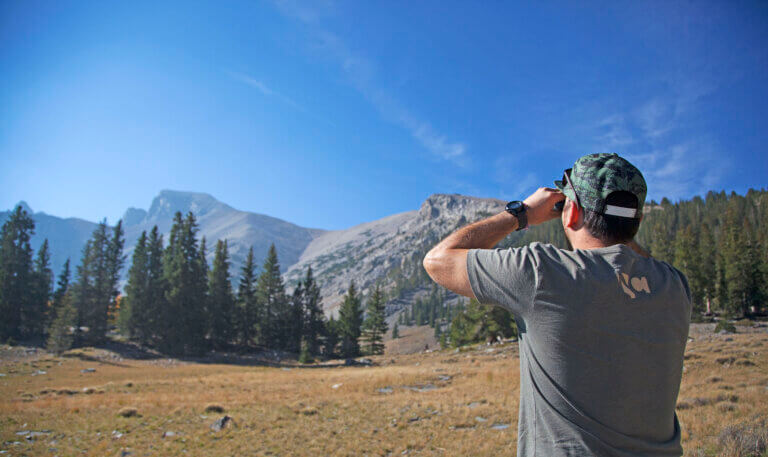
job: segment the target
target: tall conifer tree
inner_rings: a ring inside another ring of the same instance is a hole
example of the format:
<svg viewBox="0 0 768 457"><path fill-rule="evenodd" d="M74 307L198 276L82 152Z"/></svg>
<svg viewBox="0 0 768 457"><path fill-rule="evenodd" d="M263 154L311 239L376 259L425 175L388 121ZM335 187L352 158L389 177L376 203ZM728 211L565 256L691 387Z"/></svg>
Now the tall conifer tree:
<svg viewBox="0 0 768 457"><path fill-rule="evenodd" d="M34 231L35 226L34 222L20 204L3 225L0 235L0 316L0 339L4 341L11 339L17 340L22 336L22 310L30 305L32 298L33 282L32 249L30 245L30 239Z"/></svg>
<svg viewBox="0 0 768 457"><path fill-rule="evenodd" d="M52 295L53 274L50 265L50 257L49 244L46 238L38 250L34 263L33 282L34 280L33 296L27 311L26 325L29 335L38 338L42 338L52 319L52 314L50 311L50 303Z"/></svg>
<svg viewBox="0 0 768 457"><path fill-rule="evenodd" d="M261 345L272 348L279 348L285 340L280 324L283 318L287 305L284 285L280 271L279 263L275 246L272 244L269 249L268 254L257 282L257 298L264 310L259 323L259 341Z"/></svg>
<svg viewBox="0 0 768 457"><path fill-rule="evenodd" d="M311 266L308 266L306 275L304 281L304 316L303 337L309 354L313 356L319 355L321 339L324 328L324 317L320 294L320 289L314 278Z"/></svg>
<svg viewBox="0 0 768 457"><path fill-rule="evenodd" d="M385 320L385 300L384 295L379 284L377 284L374 289L367 303L367 315L363 324L363 340L365 343L365 351L369 354L376 355L384 353L384 349L383 338L389 328Z"/></svg>
<svg viewBox="0 0 768 457"><path fill-rule="evenodd" d="M233 327L234 305L229 269L230 264L227 244L226 240L218 240L216 246L213 267L209 275L209 299L208 297L210 328L210 339L214 349L223 349L227 347L234 335Z"/></svg>
<svg viewBox="0 0 768 457"><path fill-rule="evenodd" d="M237 304L239 317L237 326L238 332L238 340L240 345L244 346L253 345L257 321L260 314L256 294L256 277L253 247L251 246L248 252L245 263L241 269L241 273L237 296Z"/></svg>
<svg viewBox="0 0 768 457"><path fill-rule="evenodd" d="M354 282L351 282L339 311L339 325L341 341L341 356L345 358L352 358L360 355L360 348L358 340L361 334L361 329L363 318L363 312L360 302L360 298L355 286Z"/></svg>

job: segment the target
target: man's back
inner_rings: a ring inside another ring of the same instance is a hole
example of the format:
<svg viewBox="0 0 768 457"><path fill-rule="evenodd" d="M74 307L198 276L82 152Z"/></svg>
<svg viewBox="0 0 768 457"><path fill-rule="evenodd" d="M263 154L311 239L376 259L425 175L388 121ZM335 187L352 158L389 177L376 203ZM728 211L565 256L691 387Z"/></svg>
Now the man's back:
<svg viewBox="0 0 768 457"><path fill-rule="evenodd" d="M568 251L535 242L528 247L506 250L472 250L467 257L467 269L474 294L481 302L502 305L515 315L520 331L521 392L518 455L681 455L680 434L674 410L679 387L691 305L687 283L683 275L665 263L640 256L622 244L596 249Z"/></svg>

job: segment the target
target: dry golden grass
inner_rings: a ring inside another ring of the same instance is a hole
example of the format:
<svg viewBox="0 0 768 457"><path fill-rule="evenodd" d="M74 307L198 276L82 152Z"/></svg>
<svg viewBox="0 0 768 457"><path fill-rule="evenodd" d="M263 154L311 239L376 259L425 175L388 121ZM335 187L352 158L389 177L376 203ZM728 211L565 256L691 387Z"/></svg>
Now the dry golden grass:
<svg viewBox="0 0 768 457"><path fill-rule="evenodd" d="M515 454L519 382L517 347L514 343L488 352L484 346L465 352L444 351L426 354L374 357L375 367L341 367L277 368L130 360L94 362L71 357L57 358L45 355L15 360L3 358L0 367L0 421L0 448L14 455L79 455L112 456L129 449L132 455L258 455L337 455L342 456L409 455L494 456ZM725 427L743 422L758 424L756 416L768 415L766 362L767 334L704 337L689 343L679 411L686 455L715 455L727 451L717 438ZM225 414L232 417L234 424L217 433L209 426ZM17 431L51 431L28 440ZM118 413L135 407L136 416L123 417ZM494 424L510 424L505 430L493 429ZM96 368L92 373L80 372L85 368ZM32 377L38 369L47 372Z"/></svg>

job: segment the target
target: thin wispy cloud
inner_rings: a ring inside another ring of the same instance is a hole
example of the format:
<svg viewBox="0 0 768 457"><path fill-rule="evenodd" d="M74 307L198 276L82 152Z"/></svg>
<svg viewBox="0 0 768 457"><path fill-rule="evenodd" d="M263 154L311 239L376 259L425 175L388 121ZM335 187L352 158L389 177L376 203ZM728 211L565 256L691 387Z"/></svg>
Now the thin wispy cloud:
<svg viewBox="0 0 768 457"><path fill-rule="evenodd" d="M628 158L643 172L649 187L649 198L660 198L664 196L675 199L702 193L711 188L717 186L730 160L719 151L714 141L700 134L692 137L688 123L690 116L697 114L696 102L713 89L708 86L687 83L674 88L673 93L664 96L654 96L623 111L600 115L591 125L587 125L580 134L592 138L590 152L616 152ZM711 163L719 163L718 167L712 167Z"/></svg>
<svg viewBox="0 0 768 457"><path fill-rule="evenodd" d="M239 81L257 89L266 97L272 97L302 112L307 112L307 110L301 105L296 102L292 99L273 90L261 81L242 73L234 72L227 72L231 77Z"/></svg>
<svg viewBox="0 0 768 457"><path fill-rule="evenodd" d="M344 74L349 82L381 115L384 119L407 130L414 139L435 157L463 166L469 163L466 155L467 147L465 143L449 139L449 137L435 130L429 122L416 116L405 105L392 94L383 89L377 82L378 73L375 62L351 50L341 38L318 25L318 19L322 14L306 5L287 0L274 0L281 12L302 22L309 27L312 38L312 47L324 57L333 61Z"/></svg>

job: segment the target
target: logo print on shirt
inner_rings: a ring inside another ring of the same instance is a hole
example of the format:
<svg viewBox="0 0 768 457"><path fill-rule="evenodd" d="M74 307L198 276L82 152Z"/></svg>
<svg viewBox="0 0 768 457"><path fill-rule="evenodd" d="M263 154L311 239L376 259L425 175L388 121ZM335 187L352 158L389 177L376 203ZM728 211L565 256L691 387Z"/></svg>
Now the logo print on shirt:
<svg viewBox="0 0 768 457"><path fill-rule="evenodd" d="M622 289L631 299L636 299L636 292L641 292L650 293L649 285L646 276L638 277L634 277L630 278L629 274L616 272L617 278Z"/></svg>

